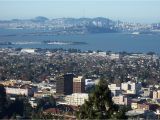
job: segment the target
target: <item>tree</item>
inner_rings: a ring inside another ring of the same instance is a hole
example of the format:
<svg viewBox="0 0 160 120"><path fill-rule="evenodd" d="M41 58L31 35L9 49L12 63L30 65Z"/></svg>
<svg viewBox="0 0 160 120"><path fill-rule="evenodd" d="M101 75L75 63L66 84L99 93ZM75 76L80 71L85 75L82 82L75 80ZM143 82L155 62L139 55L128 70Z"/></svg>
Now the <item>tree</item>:
<svg viewBox="0 0 160 120"><path fill-rule="evenodd" d="M125 112L129 111L130 109L131 111L131 107L129 106L120 106L119 110L118 111L115 115L114 118L119 119L127 119L127 115L126 117Z"/></svg>
<svg viewBox="0 0 160 120"><path fill-rule="evenodd" d="M1 120L4 116L6 108L7 101L6 96L6 91L3 85L0 84L0 118Z"/></svg>
<svg viewBox="0 0 160 120"><path fill-rule="evenodd" d="M14 100L12 107L13 105L12 109L14 115L14 113L17 115L23 116L24 107L23 98L20 96L18 96L15 101Z"/></svg>
<svg viewBox="0 0 160 120"><path fill-rule="evenodd" d="M31 105L28 101L28 98L24 98L23 101L24 108L23 113L23 114L24 119L31 119L32 115L33 109Z"/></svg>
<svg viewBox="0 0 160 120"><path fill-rule="evenodd" d="M82 105L77 113L77 117L80 119L112 119L116 118L120 119L124 118L124 113L123 111L119 111L119 107L113 103L111 95L111 92L108 87L106 80L102 79L101 79L98 85L96 85L95 90L94 89L93 93L89 94L89 98L88 101L84 101L86 102Z"/></svg>
<svg viewBox="0 0 160 120"><path fill-rule="evenodd" d="M44 97L40 99L36 102L38 102L38 104L34 111L33 112L32 119L58 119L56 118L55 117L55 116L51 114L45 114L42 112L46 109L51 108L56 108L56 102L54 97L52 96L47 96L49 97Z"/></svg>
<svg viewBox="0 0 160 120"><path fill-rule="evenodd" d="M36 108L36 111L43 111L45 109L52 108L56 107L56 102L54 97L52 96L48 96L50 97L45 97L41 99L38 100L38 104Z"/></svg>

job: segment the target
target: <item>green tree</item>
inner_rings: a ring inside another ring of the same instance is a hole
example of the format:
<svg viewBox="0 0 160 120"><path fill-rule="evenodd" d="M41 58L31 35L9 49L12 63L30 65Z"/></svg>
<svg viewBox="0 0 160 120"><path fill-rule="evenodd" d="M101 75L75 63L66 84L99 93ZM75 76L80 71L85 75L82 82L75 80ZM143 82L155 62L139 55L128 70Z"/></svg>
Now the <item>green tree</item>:
<svg viewBox="0 0 160 120"><path fill-rule="evenodd" d="M6 91L3 85L0 84L0 119L2 119L4 117L6 108L7 101L6 96Z"/></svg>
<svg viewBox="0 0 160 120"><path fill-rule="evenodd" d="M56 102L54 97L52 96L47 96L49 97L44 97L40 99L37 101L38 105L37 106L34 110L32 115L32 119L59 119L55 117L58 117L53 115L54 114L50 114L48 113L49 114L45 114L42 112L46 109L51 108L55 108L56 106Z"/></svg>
<svg viewBox="0 0 160 120"><path fill-rule="evenodd" d="M32 115L33 109L31 105L28 101L28 98L24 98L23 101L24 108L23 113L23 117L26 119L30 119Z"/></svg>
<svg viewBox="0 0 160 120"><path fill-rule="evenodd" d="M20 96L18 96L14 102L13 105L12 109L13 107L13 113L15 113L17 115L23 116L24 107L23 98Z"/></svg>
<svg viewBox="0 0 160 120"><path fill-rule="evenodd" d="M127 116L124 114L128 111L131 110L130 106L120 106L118 111L113 117L113 118L120 119L127 119Z"/></svg>
<svg viewBox="0 0 160 120"><path fill-rule="evenodd" d="M36 102L38 102L37 108L36 106L36 111L43 111L43 110L48 108L52 108L56 107L56 102L54 97L52 96L48 96L50 97L45 97L40 99Z"/></svg>
<svg viewBox="0 0 160 120"><path fill-rule="evenodd" d="M84 101L86 102L82 105L77 113L77 118L82 119L117 119L123 119L125 115L124 112L125 111L120 111L118 106L113 103L111 95L111 91L109 90L108 85L106 81L107 80L101 79L98 85L96 85L95 89L91 94L90 92L88 101Z"/></svg>

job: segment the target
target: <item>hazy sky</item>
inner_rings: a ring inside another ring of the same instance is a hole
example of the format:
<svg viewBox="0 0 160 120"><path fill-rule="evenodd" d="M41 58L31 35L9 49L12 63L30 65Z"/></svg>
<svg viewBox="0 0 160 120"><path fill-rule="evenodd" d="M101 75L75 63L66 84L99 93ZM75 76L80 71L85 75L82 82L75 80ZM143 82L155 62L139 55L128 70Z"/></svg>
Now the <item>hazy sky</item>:
<svg viewBox="0 0 160 120"><path fill-rule="evenodd" d="M99 17L105 17L110 18L114 20L118 20L117 19L130 22L150 22L148 23L155 22L160 22L160 0L0 0L0 19L6 19L21 18L19 19L33 18L37 16L44 16L49 18L70 17Z"/></svg>

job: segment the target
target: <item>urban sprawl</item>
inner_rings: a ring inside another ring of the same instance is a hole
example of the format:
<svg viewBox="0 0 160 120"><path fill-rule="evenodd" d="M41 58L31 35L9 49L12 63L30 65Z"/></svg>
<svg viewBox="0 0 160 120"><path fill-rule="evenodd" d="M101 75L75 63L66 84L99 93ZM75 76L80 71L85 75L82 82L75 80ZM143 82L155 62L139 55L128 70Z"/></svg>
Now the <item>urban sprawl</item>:
<svg viewBox="0 0 160 120"><path fill-rule="evenodd" d="M123 22L119 20L116 20L116 21L106 18L101 17L93 18L61 18L49 19L45 17L41 16L40 16L32 19L22 19L4 20L0 20L0 28L3 29L12 29L37 30L39 31L33 32L32 32L28 35L49 35L74 34L78 34L97 33L106 33L125 32L133 32L133 34L138 34L135 32L143 33L141 34L159 33L160 31L160 23L146 24L137 23ZM14 36L13 34L9 36Z"/></svg>
<svg viewBox="0 0 160 120"><path fill-rule="evenodd" d="M40 114L39 118L43 118L42 116L47 114L52 115L59 117L63 117L69 119L76 119L76 111L78 111L79 107L87 101L89 96L88 96L99 82L101 78L107 80L108 86L111 92L112 97L112 101L117 105L122 106L127 106L128 110L124 114L129 118L145 118L158 119L160 115L160 60L159 56L152 52L145 53L128 53L124 52L118 53L99 51L87 51L83 52L79 50L73 49L68 50L58 49L26 49L0 48L0 55L1 56L0 63L0 83L5 87L7 98L12 102L17 100L17 96L25 98L26 105L28 102L32 108L26 112L31 116L29 112L39 110L41 114ZM17 109L21 105L17 104ZM51 102L45 102L46 99Z"/></svg>

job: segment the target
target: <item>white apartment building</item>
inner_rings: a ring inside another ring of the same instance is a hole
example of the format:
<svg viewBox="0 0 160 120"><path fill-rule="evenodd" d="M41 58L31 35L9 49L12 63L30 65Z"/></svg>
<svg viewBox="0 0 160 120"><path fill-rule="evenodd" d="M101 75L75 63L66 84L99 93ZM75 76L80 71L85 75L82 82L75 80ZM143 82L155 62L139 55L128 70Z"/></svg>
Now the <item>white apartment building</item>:
<svg viewBox="0 0 160 120"><path fill-rule="evenodd" d="M73 93L72 95L68 95L65 97L65 101L66 101L68 105L72 105L77 106L84 104L85 100L88 100L88 94L86 93Z"/></svg>
<svg viewBox="0 0 160 120"><path fill-rule="evenodd" d="M129 81L127 82L121 83L121 90L123 90L128 94L137 94L141 88L141 83L137 83Z"/></svg>

